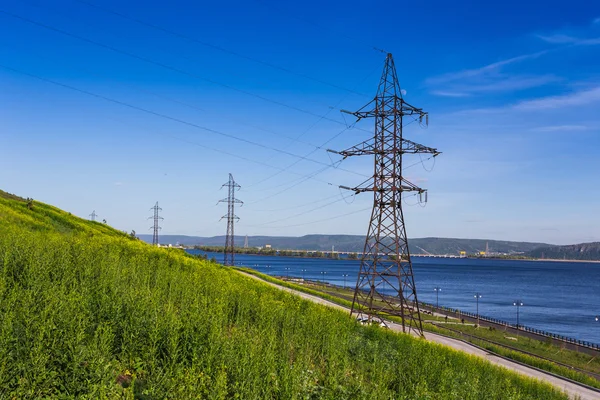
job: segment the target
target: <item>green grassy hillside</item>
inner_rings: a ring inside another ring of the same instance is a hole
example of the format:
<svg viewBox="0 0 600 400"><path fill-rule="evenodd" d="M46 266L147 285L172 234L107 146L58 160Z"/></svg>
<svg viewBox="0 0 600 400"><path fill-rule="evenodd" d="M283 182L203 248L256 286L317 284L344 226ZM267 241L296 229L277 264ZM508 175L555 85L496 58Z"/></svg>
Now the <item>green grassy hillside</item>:
<svg viewBox="0 0 600 400"><path fill-rule="evenodd" d="M42 232L68 234L87 234L91 236L100 234L102 235L116 237L129 237L126 233L114 229L105 224L82 219L73 216L69 213L52 206L39 202L22 198L0 190L0 227L17 227L34 232Z"/></svg>
<svg viewBox="0 0 600 400"><path fill-rule="evenodd" d="M0 204L0 398L121 398L162 399L166 398L267 399L563 399L567 397L548 386L505 371L479 359L449 349L375 327L361 327L342 312L319 306L251 279L231 269L191 257L180 251L154 248L100 224L84 221L37 201L30 210L25 201L3 197Z"/></svg>
<svg viewBox="0 0 600 400"><path fill-rule="evenodd" d="M558 259L590 261L596 261L600 260L600 242L593 242L591 243L583 243L571 245L560 246L542 247L531 251L527 253L527 256L535 258L546 259Z"/></svg>

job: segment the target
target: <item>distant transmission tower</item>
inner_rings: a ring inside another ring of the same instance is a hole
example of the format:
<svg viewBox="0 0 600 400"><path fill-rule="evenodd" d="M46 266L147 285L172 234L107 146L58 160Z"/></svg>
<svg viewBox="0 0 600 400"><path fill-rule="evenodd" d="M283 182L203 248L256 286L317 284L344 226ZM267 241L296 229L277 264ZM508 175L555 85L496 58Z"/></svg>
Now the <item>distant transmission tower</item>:
<svg viewBox="0 0 600 400"><path fill-rule="evenodd" d="M402 133L404 116L420 122L428 123L428 114L404 101L398 80L392 55L388 53L376 97L357 112L342 111L354 115L358 120L372 116L375 120L375 137L343 151L330 151L346 157L358 155L374 155L374 175L358 187L341 187L358 193L373 192L374 202L352 306L351 314L368 317L369 321L383 322L384 315L401 316L403 332L413 331L422 336L423 331L402 209L402 193L407 192L416 192L420 197L420 201L427 200L427 192L406 180L402 174L402 155L408 153L412 154L425 153L433 154L434 157L440 154L437 150L404 139ZM394 294L385 295L384 290Z"/></svg>
<svg viewBox="0 0 600 400"><path fill-rule="evenodd" d="M96 217L98 216L95 211L95 209L89 216L91 217L91 221L96 221Z"/></svg>
<svg viewBox="0 0 600 400"><path fill-rule="evenodd" d="M249 247L248 242L248 235L246 235L245 238L244 244L244 248L248 248Z"/></svg>
<svg viewBox="0 0 600 400"><path fill-rule="evenodd" d="M159 211L163 211L162 210L159 206L157 201L156 204L150 210L154 210L153 216L148 217L148 219L153 219L154 225L148 229L153 229L153 239L152 243L154 246L158 246L159 242L159 237L158 233L160 229L162 229L159 225L159 220L163 220L164 218L159 216Z"/></svg>
<svg viewBox="0 0 600 400"><path fill-rule="evenodd" d="M222 187L228 187L228 197L219 201L220 202L228 202L228 214L220 219L227 218L227 227L226 242L224 252L224 265L234 266L234 221L239 219L234 212L234 206L236 203L243 204L242 201L235 198L235 190L241 187L235 182L231 173L230 173L228 182L222 185Z"/></svg>

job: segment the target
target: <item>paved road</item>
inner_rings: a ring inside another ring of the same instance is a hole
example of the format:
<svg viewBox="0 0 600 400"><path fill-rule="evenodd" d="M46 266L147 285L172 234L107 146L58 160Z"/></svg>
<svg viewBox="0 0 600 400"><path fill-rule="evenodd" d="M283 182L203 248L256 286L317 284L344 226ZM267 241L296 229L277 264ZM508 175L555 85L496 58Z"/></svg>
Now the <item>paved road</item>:
<svg viewBox="0 0 600 400"><path fill-rule="evenodd" d="M591 390L555 376L502 358L489 353L484 350L461 341L432 333L428 332L425 335L427 340L433 342L447 346L485 359L492 363L526 376L534 378L551 384L566 392L570 398L584 400L596 400L600 399L600 393ZM240 271L242 274L270 285L279 289L299 296L310 301L330 307L348 312L348 308L315 296L265 281L253 275L245 273ZM401 332L403 328L399 324L388 322L390 329Z"/></svg>

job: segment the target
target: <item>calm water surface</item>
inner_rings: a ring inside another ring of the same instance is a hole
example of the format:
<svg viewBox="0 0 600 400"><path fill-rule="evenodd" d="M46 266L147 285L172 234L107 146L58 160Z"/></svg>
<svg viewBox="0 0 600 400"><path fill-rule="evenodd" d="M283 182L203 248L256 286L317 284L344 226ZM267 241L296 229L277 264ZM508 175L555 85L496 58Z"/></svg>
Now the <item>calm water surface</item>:
<svg viewBox="0 0 600 400"><path fill-rule="evenodd" d="M524 303L519 312L520 324L574 338L600 344L600 322L595 322L595 316L600 314L600 263L586 263L478 259L452 259L415 257L412 262L419 300L435 304L436 298L434 287L440 287L439 305L476 313L475 293L479 292L482 296L479 301L479 314L516 324L516 308L512 303L518 299ZM337 260L267 256L236 255L236 265L246 266L270 275L301 277L317 281L324 280L332 284L344 286L344 274L348 274L345 285L354 287L361 262L354 260ZM222 263L223 254L208 254L214 257ZM190 253L200 253L191 249Z"/></svg>

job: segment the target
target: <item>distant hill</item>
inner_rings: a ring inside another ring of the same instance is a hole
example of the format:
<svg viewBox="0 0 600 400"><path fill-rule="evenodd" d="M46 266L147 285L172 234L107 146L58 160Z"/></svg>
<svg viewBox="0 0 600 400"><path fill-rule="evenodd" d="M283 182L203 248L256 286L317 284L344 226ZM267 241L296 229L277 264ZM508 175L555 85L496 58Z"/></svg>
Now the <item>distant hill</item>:
<svg viewBox="0 0 600 400"><path fill-rule="evenodd" d="M526 253L526 255L535 258L556 259L579 260L600 260L600 242L593 242L589 243L585 243L561 246L547 246L534 249Z"/></svg>
<svg viewBox="0 0 600 400"><path fill-rule="evenodd" d="M469 253L474 253L486 250L486 242L490 252L511 253L528 252L540 247L550 247L551 245L540 243L519 242L475 239L438 238L417 238L408 240L411 252L415 254L429 253L434 254L459 254L460 250ZM331 250L332 246L338 251L362 251L364 244L364 236L358 235L330 235L312 234L299 237L271 236L248 236L248 243L250 247L264 246L269 243L274 249L307 250L317 250L324 251ZM185 245L224 246L225 236L201 237L177 235L161 235L160 242L165 244L169 243L173 244L177 243ZM236 246L243 246L245 237L236 235L235 240ZM152 235L142 234L139 238L148 242L152 242Z"/></svg>

